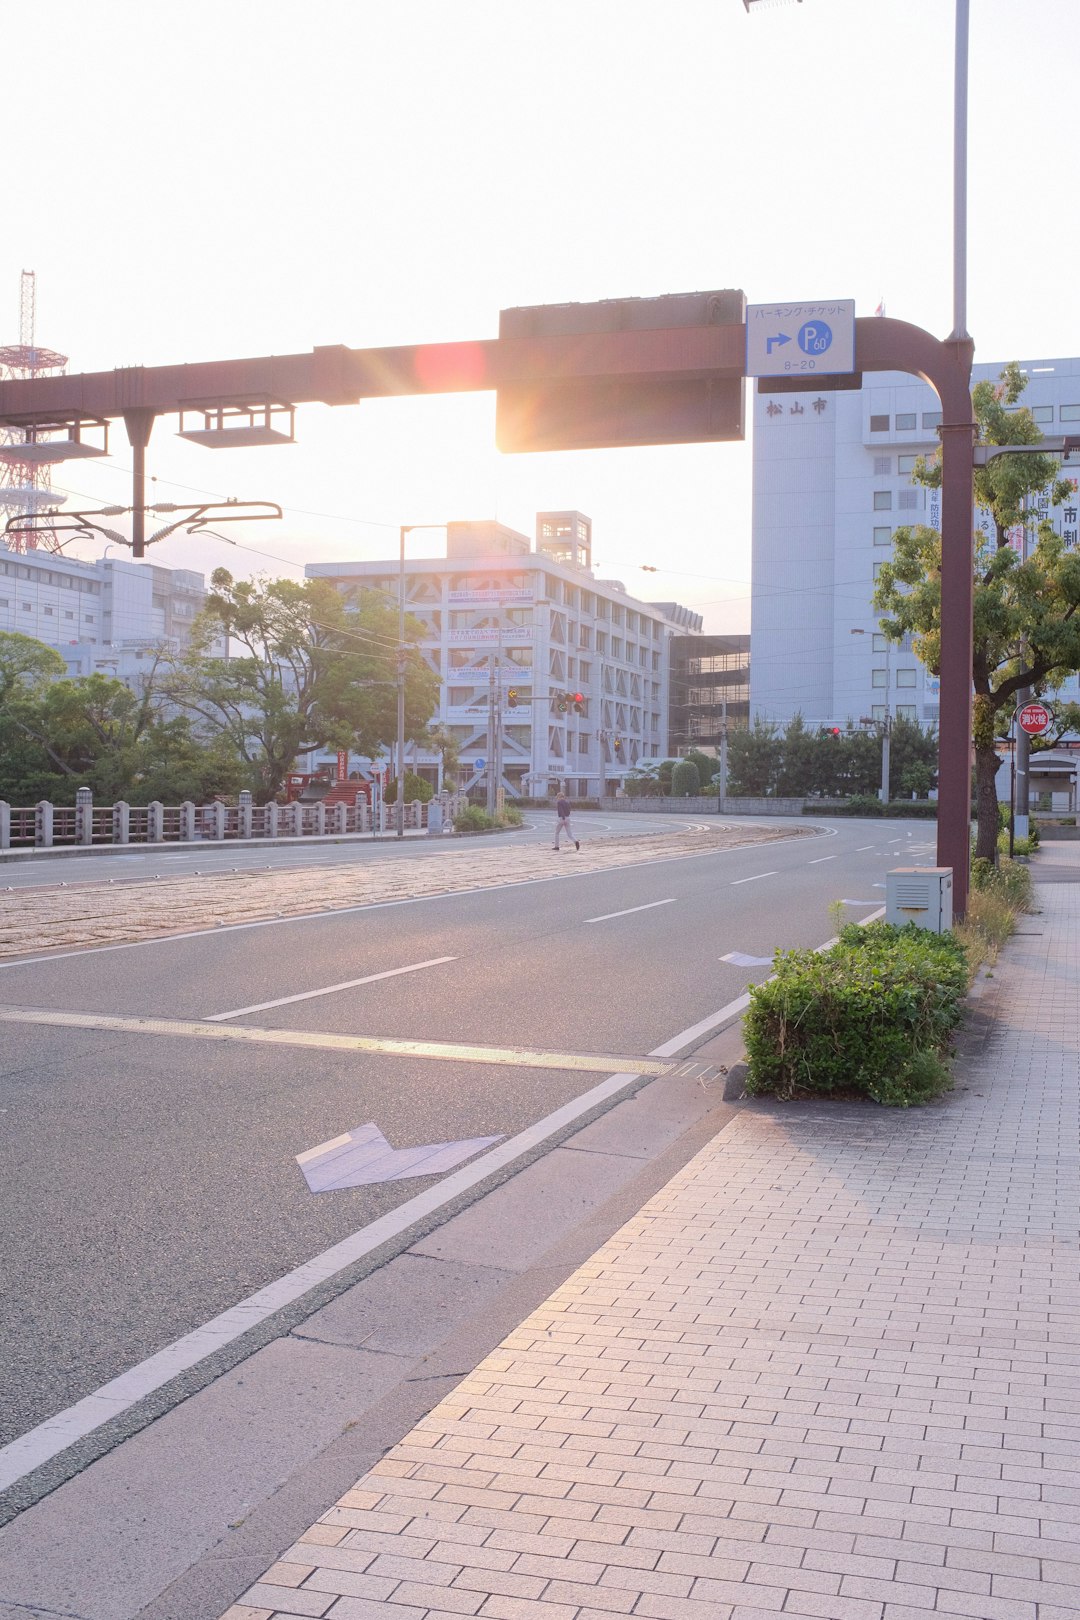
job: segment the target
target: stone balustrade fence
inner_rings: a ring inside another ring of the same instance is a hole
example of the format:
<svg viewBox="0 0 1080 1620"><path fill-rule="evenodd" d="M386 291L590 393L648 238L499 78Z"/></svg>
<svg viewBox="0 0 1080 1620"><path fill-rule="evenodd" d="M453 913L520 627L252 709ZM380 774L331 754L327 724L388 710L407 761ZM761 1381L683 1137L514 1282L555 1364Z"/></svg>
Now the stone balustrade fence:
<svg viewBox="0 0 1080 1620"><path fill-rule="evenodd" d="M300 803L253 805L250 794L242 793L236 805L217 801L199 806L189 801L174 807L155 802L137 807L123 801L107 806L94 805L90 789L79 789L75 806L60 806L44 800L31 807L14 807L0 799L0 850L183 842L325 837L392 832L397 826L395 805L380 804L374 811L362 794L354 804ZM404 829L437 835L452 828L454 817L468 806L466 796L444 793L426 802L416 801L403 805Z"/></svg>

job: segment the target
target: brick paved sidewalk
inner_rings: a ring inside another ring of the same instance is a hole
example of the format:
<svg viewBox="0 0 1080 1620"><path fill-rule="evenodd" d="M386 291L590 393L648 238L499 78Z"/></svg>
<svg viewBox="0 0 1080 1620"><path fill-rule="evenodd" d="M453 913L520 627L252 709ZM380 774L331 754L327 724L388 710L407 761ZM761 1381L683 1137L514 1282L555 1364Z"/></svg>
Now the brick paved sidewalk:
<svg viewBox="0 0 1080 1620"><path fill-rule="evenodd" d="M760 1620L777 1615L835 1620L1059 1620L1080 1615L1080 1267L1080 1047L1077 998L1080 892L1065 884L1039 889L1042 913L1024 921L981 1004L996 1017L959 1068L958 1090L940 1106L908 1114L846 1105L744 1106L736 1120L337 1503L228 1612L228 1620L325 1615L334 1620L608 1620L623 1613L663 1620Z"/></svg>

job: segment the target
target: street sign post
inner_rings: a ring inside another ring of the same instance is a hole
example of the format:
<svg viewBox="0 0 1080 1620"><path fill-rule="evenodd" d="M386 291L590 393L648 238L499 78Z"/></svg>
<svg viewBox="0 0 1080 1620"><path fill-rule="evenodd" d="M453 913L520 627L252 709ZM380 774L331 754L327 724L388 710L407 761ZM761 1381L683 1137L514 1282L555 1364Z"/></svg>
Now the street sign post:
<svg viewBox="0 0 1080 1620"><path fill-rule="evenodd" d="M783 302L747 306L746 337L746 375L756 377L806 377L809 388L815 376L854 372L855 368L855 300L834 300L792 303Z"/></svg>
<svg viewBox="0 0 1080 1620"><path fill-rule="evenodd" d="M1031 736L1042 736L1050 729L1054 722L1054 715L1044 704L1032 702L1022 706L1017 712L1017 720L1022 730Z"/></svg>

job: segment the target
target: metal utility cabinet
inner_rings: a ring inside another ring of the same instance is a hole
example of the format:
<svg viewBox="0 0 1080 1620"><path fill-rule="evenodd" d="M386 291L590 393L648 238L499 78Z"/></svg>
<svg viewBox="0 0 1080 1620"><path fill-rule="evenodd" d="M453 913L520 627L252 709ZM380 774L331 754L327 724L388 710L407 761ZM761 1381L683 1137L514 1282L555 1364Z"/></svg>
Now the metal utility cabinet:
<svg viewBox="0 0 1080 1620"><path fill-rule="evenodd" d="M938 933L951 929L953 917L953 872L951 867L917 868L919 867L896 868L886 873L886 921L891 924L902 925L909 922Z"/></svg>

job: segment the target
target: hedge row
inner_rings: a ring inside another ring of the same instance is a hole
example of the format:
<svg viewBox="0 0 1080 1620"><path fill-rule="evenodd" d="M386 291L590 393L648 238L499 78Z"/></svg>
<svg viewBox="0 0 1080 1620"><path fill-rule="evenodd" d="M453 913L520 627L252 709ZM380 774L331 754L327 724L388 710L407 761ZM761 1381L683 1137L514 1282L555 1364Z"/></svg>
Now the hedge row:
<svg viewBox="0 0 1080 1620"><path fill-rule="evenodd" d="M812 815L903 818L918 818L937 819L937 801L919 800L890 801L887 805L879 799L869 795L852 796L842 805L832 804L825 806L809 801L804 806L803 815Z"/></svg>
<svg viewBox="0 0 1080 1620"><path fill-rule="evenodd" d="M926 1102L950 1086L947 1064L952 1032L961 1019L961 1003L969 983L964 947L950 934L937 934L909 924L901 928L879 922L867 926L845 925L836 944L827 951L796 950L776 953L774 978L750 989L751 1003L743 1024L749 1070L747 1093L770 1093L784 1099L814 1096L867 1096L882 1104L902 1107Z"/></svg>

